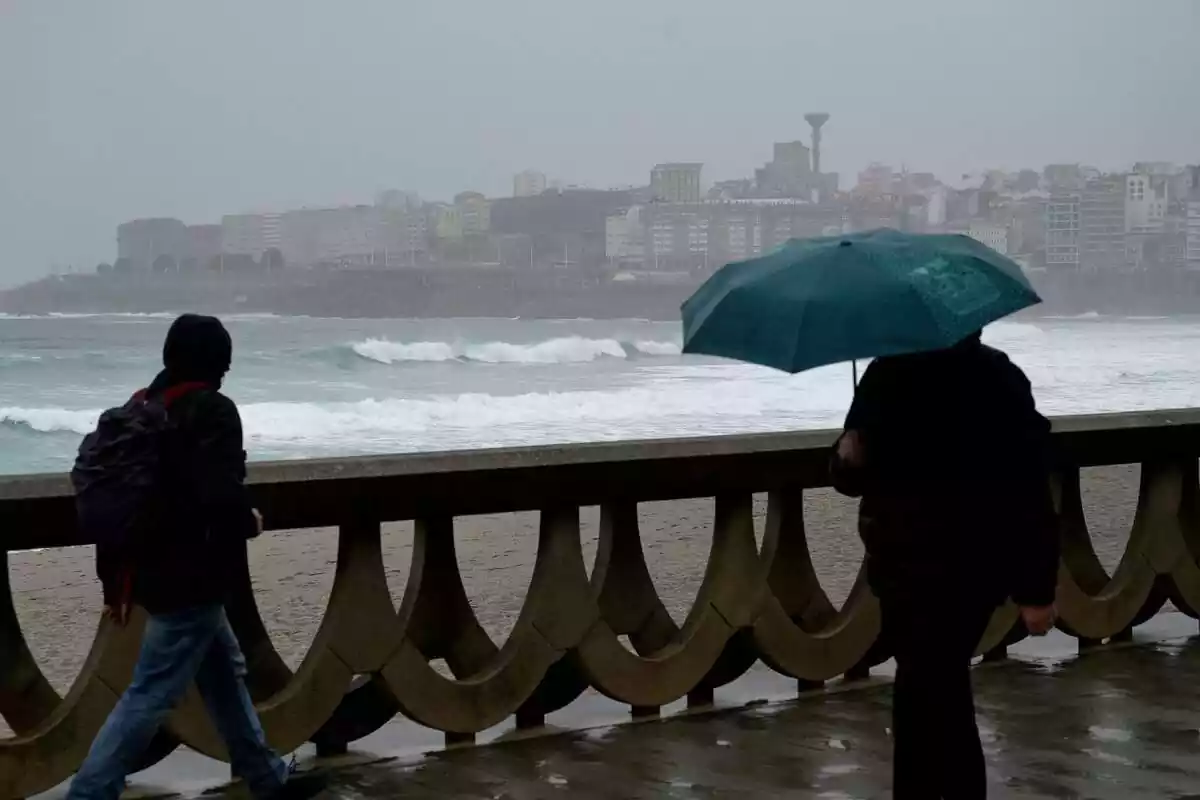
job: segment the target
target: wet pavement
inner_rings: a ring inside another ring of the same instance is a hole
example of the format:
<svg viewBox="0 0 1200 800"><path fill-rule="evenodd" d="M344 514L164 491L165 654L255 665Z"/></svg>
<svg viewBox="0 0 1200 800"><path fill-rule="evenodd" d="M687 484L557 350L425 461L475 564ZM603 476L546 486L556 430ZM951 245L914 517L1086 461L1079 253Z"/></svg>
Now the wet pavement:
<svg viewBox="0 0 1200 800"><path fill-rule="evenodd" d="M332 785L324 796L348 798L633 798L869 798L889 796L889 686L878 680L864 685L848 685L786 701L756 703L737 709L505 741L503 736L491 745L359 763L327 764ZM1200 638L1192 637L1197 625L1177 614L1160 616L1133 644L1104 647L1077 657L1065 636L1019 646L1010 661L980 666L975 673L978 708L994 798L1200 798ZM188 763L177 754L155 769L163 777ZM745 692L759 693L768 685L762 677Z"/></svg>
<svg viewBox="0 0 1200 800"><path fill-rule="evenodd" d="M625 726L438 755L410 765L377 765L334 774L334 794L344 797L479 798L533 798L571 796L575 798L867 798L888 796L890 747L888 736L890 688L877 686L728 713ZM1184 640L1094 653L1062 666L1021 662L986 667L976 672L978 706L995 798L1166 798L1200 794L1200 640Z"/></svg>

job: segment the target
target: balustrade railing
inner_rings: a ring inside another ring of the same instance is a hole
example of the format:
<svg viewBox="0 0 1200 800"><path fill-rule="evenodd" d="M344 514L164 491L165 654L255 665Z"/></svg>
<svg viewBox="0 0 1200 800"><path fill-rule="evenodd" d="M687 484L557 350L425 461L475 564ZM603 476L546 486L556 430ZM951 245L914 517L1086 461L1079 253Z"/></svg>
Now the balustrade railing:
<svg viewBox="0 0 1200 800"><path fill-rule="evenodd" d="M247 656L251 686L271 743L286 752L310 740L331 752L369 734L401 714L458 742L514 716L518 726L535 726L591 688L646 715L679 698L701 705L759 661L806 686L865 671L889 658L878 641L879 611L860 574L845 603L837 609L820 585L806 542L802 493L828 484L826 461L832 433L814 432L262 464L250 470L255 498L272 530L337 526L338 558L331 593L316 638L295 672L278 655L258 614L247 568L228 612ZM1059 591L1062 629L1086 643L1125 636L1169 601L1194 618L1200 613L1200 508L1197 504L1200 410L1058 419L1054 436L1060 463L1053 480L1064 545ZM15 735L0 741L0 797L25 797L65 780L76 768L130 676L140 637L141 618L122 630L102 621L81 672L64 697L43 676L23 638L5 573L0 593L0 711ZM472 612L456 561L454 527L458 516L532 510L541 513L536 559L524 606L507 641L493 642ZM710 554L697 598L682 626L672 621L651 580L639 538L638 502L710 497L716 499ZM78 545L69 483L62 475L0 478L0 542L6 551ZM1080 468L1119 464L1142 465L1137 511L1124 555L1111 576L1099 562L1089 536L1080 493ZM193 690L145 757L151 764L182 744L220 759L224 749ZM414 521L413 552L408 583L397 608L389 592L381 549L381 522ZM1014 608L999 609L977 652L998 656L1022 635ZM601 507L598 551L589 575L580 538L580 507ZM756 542L752 506L754 493L768 493L769 503L762 545ZM453 676L446 676L430 663L442 658Z"/></svg>

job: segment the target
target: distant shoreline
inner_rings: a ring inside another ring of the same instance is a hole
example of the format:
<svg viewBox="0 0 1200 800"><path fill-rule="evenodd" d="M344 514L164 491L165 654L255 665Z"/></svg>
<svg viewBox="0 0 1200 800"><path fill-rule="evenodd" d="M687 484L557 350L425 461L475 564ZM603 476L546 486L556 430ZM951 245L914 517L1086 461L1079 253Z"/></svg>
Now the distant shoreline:
<svg viewBox="0 0 1200 800"><path fill-rule="evenodd" d="M382 270L295 271L272 274L225 276L211 274L114 276L70 275L44 279L0 294L0 313L13 315L90 314L120 313L161 314L185 309L220 314L273 314L278 316L351 319L448 319L479 318L549 320L606 320L639 319L662 322L679 320L679 307L698 285L701 276L645 275L627 280L612 279L582 270L473 267L423 267ZM1045 303L1025 313L1029 317L1176 317L1200 315L1200 273L1037 273L1032 278Z"/></svg>
<svg viewBox="0 0 1200 800"><path fill-rule="evenodd" d="M106 310L34 313L18 313L0 312L0 320L64 320L98 318L136 318L169 321L184 313L211 313L227 321L280 320L377 320L416 321L427 320L450 321L517 321L566 323L577 322L624 322L658 324L679 323L679 317L652 318L623 316L601 317L526 316L471 316L463 315L441 316L373 316L294 314L267 312L249 312L240 310L182 308L159 311L112 311ZM1019 312L1008 319L1014 321L1031 320L1065 322L1166 322L1200 319L1200 309L1190 313L1150 314L1103 313L1092 310L1079 313L1060 313L1056 310L1039 306Z"/></svg>

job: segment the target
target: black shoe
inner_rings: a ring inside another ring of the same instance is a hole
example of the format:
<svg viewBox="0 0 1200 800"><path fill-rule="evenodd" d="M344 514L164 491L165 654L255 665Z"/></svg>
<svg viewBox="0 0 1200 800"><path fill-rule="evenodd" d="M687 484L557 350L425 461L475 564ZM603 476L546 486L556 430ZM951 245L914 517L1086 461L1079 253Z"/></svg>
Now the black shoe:
<svg viewBox="0 0 1200 800"><path fill-rule="evenodd" d="M327 788L329 782L327 777L323 774L311 772L290 774L286 783L272 796L272 800L308 800L315 797Z"/></svg>

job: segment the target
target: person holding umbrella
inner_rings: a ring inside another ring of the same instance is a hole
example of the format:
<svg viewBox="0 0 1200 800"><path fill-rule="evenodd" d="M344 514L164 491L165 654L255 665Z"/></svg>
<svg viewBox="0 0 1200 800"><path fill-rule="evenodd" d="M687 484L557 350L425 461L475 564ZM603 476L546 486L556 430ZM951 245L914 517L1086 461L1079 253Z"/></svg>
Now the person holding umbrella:
<svg viewBox="0 0 1200 800"><path fill-rule="evenodd" d="M982 344L980 332L989 323L1040 301L1016 264L966 236L913 235L884 230L846 236L794 241L767 257L723 267L684 304L685 351L725 356L797 372L825 364L874 357L863 376L830 463L834 488L861 499L859 528L867 556L867 578L882 607L882 636L897 662L893 704L894 796L898 798L984 798L987 792L985 764L975 717L969 662L996 608L1011 596L1029 633L1044 635L1055 623L1054 597L1059 553L1058 528L1049 488L1049 423L1036 409L1028 379L1004 354Z"/></svg>
<svg viewBox="0 0 1200 800"><path fill-rule="evenodd" d="M893 708L894 788L896 798L985 798L985 766L974 711L968 663L996 607L1010 596L1020 607L1025 626L1035 635L1045 634L1054 623L1054 595L1058 558L1057 526L1050 497L1046 453L1049 424L1036 410L1027 379L1002 353L987 347L976 333L951 348L921 354L883 357L870 364L859 386L831 465L836 489L861 498L860 531L866 549L869 582L881 602L884 638L897 661Z"/></svg>

